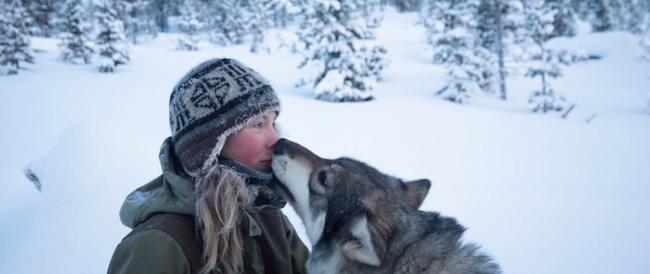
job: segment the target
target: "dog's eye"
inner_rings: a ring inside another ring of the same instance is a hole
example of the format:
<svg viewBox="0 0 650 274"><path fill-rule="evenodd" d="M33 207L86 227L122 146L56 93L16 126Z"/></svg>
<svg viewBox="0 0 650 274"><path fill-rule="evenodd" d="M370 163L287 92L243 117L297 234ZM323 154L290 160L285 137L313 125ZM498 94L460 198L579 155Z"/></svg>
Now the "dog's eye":
<svg viewBox="0 0 650 274"><path fill-rule="evenodd" d="M327 175L325 171L320 171L318 174L318 179L319 183L326 187L327 187Z"/></svg>
<svg viewBox="0 0 650 274"><path fill-rule="evenodd" d="M327 180L327 173L324 171L319 171L313 178L310 182L310 189L312 193L319 195L326 195L328 187Z"/></svg>

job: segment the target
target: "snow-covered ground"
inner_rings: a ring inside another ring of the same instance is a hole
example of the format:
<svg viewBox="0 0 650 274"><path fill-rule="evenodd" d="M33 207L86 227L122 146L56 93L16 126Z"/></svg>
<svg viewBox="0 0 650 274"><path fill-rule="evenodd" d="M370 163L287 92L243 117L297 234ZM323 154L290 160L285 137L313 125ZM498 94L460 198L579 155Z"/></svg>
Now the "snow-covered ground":
<svg viewBox="0 0 650 274"><path fill-rule="evenodd" d="M551 82L556 90L578 105L565 121L557 115L539 115L528 112L525 102L538 82L513 75L509 80L510 100L505 102L479 95L468 105L454 105L431 95L444 84L444 69L430 63L430 50L420 40L424 31L415 24L415 15L388 13L377 37L386 46L391 63L371 102L340 104L315 101L307 88L293 88L302 72L295 67L301 61L286 48L278 49L279 37L292 37L285 31L269 35L272 53L250 54L247 45L221 48L204 43L200 52L176 52L172 34L132 47L132 62L111 74L98 74L96 66L75 66L58 62L57 40L33 39L36 63L15 76L0 77L0 147L2 151L0 169L0 273L105 273L114 247L129 230L119 223L118 210L125 194L159 174L157 155L162 140L169 135L167 102L172 86L188 69L206 59L220 56L238 58L271 80L280 96L284 107L279 119L288 137L327 157L351 156L405 179L429 178L434 184L422 208L453 216L469 228L464 239L479 243L499 261L505 273L647 273L650 269L650 144L650 115L643 113L650 91L650 63L641 60L636 38L626 33L582 34L575 38L552 41L553 46L580 47L590 53L602 55L604 59L576 64L564 70L564 76ZM28 167L42 181L42 192L37 192L22 172ZM307 243L300 220L287 208L287 213Z"/></svg>

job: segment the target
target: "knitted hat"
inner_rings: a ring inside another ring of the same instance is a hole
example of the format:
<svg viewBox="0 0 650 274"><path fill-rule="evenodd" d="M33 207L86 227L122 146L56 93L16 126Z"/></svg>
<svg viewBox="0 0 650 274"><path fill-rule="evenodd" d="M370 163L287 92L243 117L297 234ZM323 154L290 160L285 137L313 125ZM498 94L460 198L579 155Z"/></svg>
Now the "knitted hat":
<svg viewBox="0 0 650 274"><path fill-rule="evenodd" d="M187 172L193 175L200 171L205 171L218 163L218 157L228 136L243 128L254 118L270 110L279 112L280 107L278 97L268 82L252 69L233 59L213 59L204 62L193 69L182 78L174 88L170 97L170 123L175 151Z"/></svg>

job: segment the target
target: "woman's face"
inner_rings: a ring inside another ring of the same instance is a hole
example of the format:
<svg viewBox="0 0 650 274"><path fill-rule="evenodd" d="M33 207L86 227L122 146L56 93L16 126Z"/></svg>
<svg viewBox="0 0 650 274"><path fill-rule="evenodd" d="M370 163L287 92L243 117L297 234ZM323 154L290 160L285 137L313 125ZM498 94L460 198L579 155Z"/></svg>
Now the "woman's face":
<svg viewBox="0 0 650 274"><path fill-rule="evenodd" d="M221 153L225 157L239 162L251 168L261 171L267 172L271 171L271 160L274 145L279 138L275 128L276 111L268 111L255 118L241 130L227 138Z"/></svg>

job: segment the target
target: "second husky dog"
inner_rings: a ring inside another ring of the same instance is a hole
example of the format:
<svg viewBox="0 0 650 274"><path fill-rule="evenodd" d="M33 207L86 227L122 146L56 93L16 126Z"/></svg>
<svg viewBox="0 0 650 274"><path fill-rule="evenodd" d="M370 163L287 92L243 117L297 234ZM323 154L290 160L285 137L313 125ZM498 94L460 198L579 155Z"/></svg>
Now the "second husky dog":
<svg viewBox="0 0 650 274"><path fill-rule="evenodd" d="M461 239L464 229L455 219L441 216L435 212L426 212L418 210L430 187L430 181L425 179L408 182L386 175L363 163L349 158L323 159L301 146L285 139L276 142L272 164L273 170L279 181L278 190L290 203L302 220L313 246L311 255L306 266L308 273L314 274L349 273L441 273L449 274L472 273L480 274L501 273L499 266L487 255L482 253L477 245L463 243Z"/></svg>

